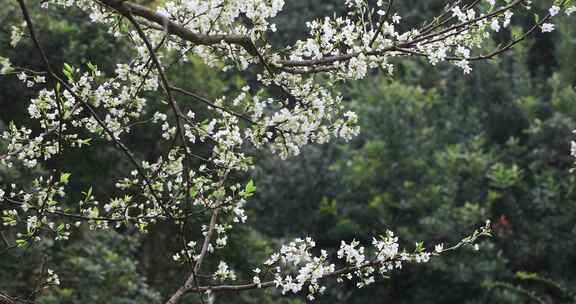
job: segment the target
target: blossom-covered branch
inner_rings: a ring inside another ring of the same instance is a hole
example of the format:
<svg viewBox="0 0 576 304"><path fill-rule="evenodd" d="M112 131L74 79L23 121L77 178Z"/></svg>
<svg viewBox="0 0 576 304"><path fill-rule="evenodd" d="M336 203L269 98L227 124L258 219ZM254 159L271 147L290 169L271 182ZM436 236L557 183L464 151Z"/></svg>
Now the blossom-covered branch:
<svg viewBox="0 0 576 304"><path fill-rule="evenodd" d="M55 10L75 9L85 12L93 22L107 29L113 39L128 42L132 48L131 59L117 62L114 72L104 73L97 64L55 66L47 56L25 0L16 0L25 24L12 26L11 45L16 48L26 32L42 60L44 72L27 67L15 67L8 58L0 57L1 74L14 75L35 94L28 106L28 115L34 125L12 121L1 135L0 166L22 165L27 169L40 168L70 149L97 149L90 145L95 141L115 148L131 165L131 170L109 180L118 190L115 195L95 193L90 188L83 192L81 201L70 201L68 182L72 176L61 167L38 175L30 185L0 185L0 202L3 206L2 223L20 231L15 246L25 247L42 238L68 239L75 228L86 224L92 229L106 229L133 224L143 233L160 221L184 227L190 219L205 223L197 238L185 236L181 250L173 254L174 261L190 264L191 271L167 302L175 304L187 293L230 291L275 287L284 292L302 293L304 289L311 300L324 291L321 281L331 277L356 280L359 288L374 282L374 273L398 269L406 262L426 262L430 257L447 251L442 246L427 250L419 244L414 252L400 251L397 238L389 231L367 249L358 242L343 243L335 254L320 250L320 255L311 254L315 244L311 239L298 239L281 247L280 251L255 269L252 283L222 283L236 280L236 275L226 261L215 263L216 252L227 248L229 231L246 222L246 204L256 190L255 182L229 178L247 174L255 164L251 153L254 149L271 151L282 158L298 155L307 144L322 144L334 139L349 140L359 133L358 116L346 108L341 95L332 87L342 81L365 78L373 68L393 75L396 60L408 57L425 57L433 66L442 63L454 64L467 73L472 72L471 62L493 58L510 49L536 31L549 32L554 30L553 18L574 13L576 8L569 0L550 1L549 9L523 31L513 29L508 42L495 49L486 50L494 35L512 26L515 16L533 13L528 0L481 0L452 2L435 18L419 27L408 28L394 8L394 1L342 0L348 12L343 16L324 17L307 23L309 34L291 45L275 45L267 39L277 31L273 18L282 12L284 0L168 0L153 8L122 0L46 0L37 9ZM224 72L253 73L253 83L218 98L209 99L197 88L176 86L171 81L171 64L184 64L192 56L199 57L210 67ZM145 125L154 132L162 150L153 157L145 158L132 152L128 144L132 131ZM449 250L472 244L478 237L490 234L485 226ZM208 277L200 275L201 269L217 265ZM185 97L197 101L195 107L182 101Z"/></svg>

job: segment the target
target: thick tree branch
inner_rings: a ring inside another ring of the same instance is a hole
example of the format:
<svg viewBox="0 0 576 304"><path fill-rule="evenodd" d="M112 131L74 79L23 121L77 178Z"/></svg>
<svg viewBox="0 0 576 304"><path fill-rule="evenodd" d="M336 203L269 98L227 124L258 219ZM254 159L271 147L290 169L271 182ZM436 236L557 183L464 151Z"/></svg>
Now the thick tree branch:
<svg viewBox="0 0 576 304"><path fill-rule="evenodd" d="M191 272L189 276L185 282L169 299L165 304L174 304L178 303L183 296L187 293L194 288L198 288L197 275L201 268L204 260L208 252L210 244L214 234L220 211L223 206L218 206L213 209L212 215L210 220L209 227L202 246L201 251ZM223 185L228 176L229 172L230 171L226 171L220 180L219 185Z"/></svg>
<svg viewBox="0 0 576 304"><path fill-rule="evenodd" d="M388 53L400 50L402 52L411 51L417 53L416 46L435 42L446 38L454 32L460 32L479 21L492 18L501 14L526 1L527 0L516 0L488 14L477 17L470 20L453 25L439 31L435 31L450 22L453 18L452 16L436 24L431 24L423 28L420 34L410 41L405 41L389 47L346 54L313 59L285 60L278 60L273 63L266 62L249 37L238 35L210 35L195 33L172 21L167 17L148 8L131 2L119 0L95 0L127 16L132 14L143 18L147 21L155 24L169 33L198 45L215 45L224 42L242 47L250 54L258 58L261 63L270 71L276 68L288 73L299 74L307 74L331 71L335 69L331 65L337 62L345 62L361 55L372 56L381 56ZM384 23L382 19L377 30L371 40L370 45L374 44ZM465 8L473 7L478 4L480 0L475 0ZM391 11L392 0L385 14L386 18ZM438 18L442 19L449 11L449 9ZM477 59L490 59L478 55ZM508 50L511 46L505 48L502 52ZM308 69L297 69L299 67Z"/></svg>
<svg viewBox="0 0 576 304"><path fill-rule="evenodd" d="M143 18L160 26L165 29L168 33L172 34L198 45L216 45L224 42L242 47L250 54L257 57L257 51L255 46L249 37L237 35L207 35L195 33L176 23L170 20L165 16L156 12L155 12L148 8L128 1L118 0L94 0L103 4L116 10L126 16L130 13Z"/></svg>

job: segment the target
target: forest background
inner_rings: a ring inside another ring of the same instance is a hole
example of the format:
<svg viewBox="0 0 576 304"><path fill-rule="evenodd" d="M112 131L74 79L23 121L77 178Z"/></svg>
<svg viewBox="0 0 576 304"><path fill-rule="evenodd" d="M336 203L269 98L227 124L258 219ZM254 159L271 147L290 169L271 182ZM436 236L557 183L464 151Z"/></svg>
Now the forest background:
<svg viewBox="0 0 576 304"><path fill-rule="evenodd" d="M227 258L235 268L249 274L249 262L261 260L277 243L304 234L312 236L322 248L338 248L340 239L369 242L366 236L391 228L408 244L424 239L432 243L453 242L489 218L495 235L481 243L480 251L462 250L424 264L412 266L366 288L331 288L317 303L576 303L576 186L570 149L571 130L576 129L576 20L560 19L555 32L535 35L498 59L474 64L474 73L463 76L461 70L447 66L434 67L414 59L397 62L400 68L393 78L377 73L362 81L336 88L344 94L347 105L360 115L361 134L350 143L332 143L305 148L300 155L281 162L276 156L261 153L253 178L258 190L248 205L250 223L234 232L230 241L237 250ZM158 303L177 287L187 271L169 258L178 249L165 246L176 233L160 224L145 237L127 229L115 231L82 231L69 241L57 243L45 241L26 249L7 249L11 237L3 229L0 247L0 292L45 303ZM87 18L78 13L61 16L33 12L35 21L46 30L42 38L49 56L58 67L65 62L98 62L102 69L113 69L115 57L129 57L128 48L113 41L104 29L83 21ZM97 155L71 151L65 156L72 164L72 193L80 193L92 184L95 192L103 193L116 191L99 180L115 171L125 171L128 165L113 148ZM275 20L282 33L270 38L278 42L294 41L305 32L305 21L343 11L341 0L320 1L288 0L286 11ZM214 98L252 81L213 71L192 57L195 69L171 68L174 83L192 83ZM12 120L25 120L30 93L15 77L0 76L0 132ZM303 298L282 296L278 292L257 290L238 294L218 295L216 303L304 303ZM398 1L394 6L410 24L418 24L444 8L444 1ZM0 28L0 53L10 55L15 64L42 65L32 47L11 48L9 28ZM36 276L47 263L61 276L61 287L35 290ZM131 144L141 156L159 148L146 130L132 134ZM30 179L20 168L0 168L0 185ZM16 6L0 6L0 24L20 18ZM182 303L196 303L191 296ZM252 248L261 248L256 255Z"/></svg>

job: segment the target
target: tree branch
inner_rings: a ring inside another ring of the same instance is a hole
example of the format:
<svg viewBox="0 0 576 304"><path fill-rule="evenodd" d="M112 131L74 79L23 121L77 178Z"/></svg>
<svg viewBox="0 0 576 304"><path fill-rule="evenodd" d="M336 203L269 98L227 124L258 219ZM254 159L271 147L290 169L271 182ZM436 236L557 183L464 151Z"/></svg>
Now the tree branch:
<svg viewBox="0 0 576 304"><path fill-rule="evenodd" d="M77 95L70 86L55 73L42 47L37 38L31 18L24 0L17 0L19 4L28 29L34 44L40 54L46 69L51 77L73 96L75 100L85 108L103 129L110 138L115 143L115 147L119 148L135 167L144 182L157 202L161 202L160 198L157 195L150 182L146 177L143 170L140 166L131 152L123 143L119 141L113 133L90 105Z"/></svg>
<svg viewBox="0 0 576 304"><path fill-rule="evenodd" d="M195 33L176 23L170 20L165 16L153 11L146 7L128 1L118 0L94 0L114 9L126 16L131 13L137 16L144 18L149 21L155 23L165 29L168 33L173 34L185 40L198 45L215 45L224 42L242 47L250 54L257 57L257 51L255 46L249 37L238 35L207 35Z"/></svg>

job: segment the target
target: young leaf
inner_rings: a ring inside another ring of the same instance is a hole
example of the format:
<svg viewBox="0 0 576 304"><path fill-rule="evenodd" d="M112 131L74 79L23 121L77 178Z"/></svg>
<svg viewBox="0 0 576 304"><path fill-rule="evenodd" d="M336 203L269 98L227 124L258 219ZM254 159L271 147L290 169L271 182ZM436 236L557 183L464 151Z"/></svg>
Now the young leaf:
<svg viewBox="0 0 576 304"><path fill-rule="evenodd" d="M70 176L71 176L71 173L62 173L60 176L60 183L68 184Z"/></svg>
<svg viewBox="0 0 576 304"><path fill-rule="evenodd" d="M253 196L253 195L256 191L256 187L253 181L254 180L250 180L246 186L244 191L244 195L245 197L249 197Z"/></svg>

